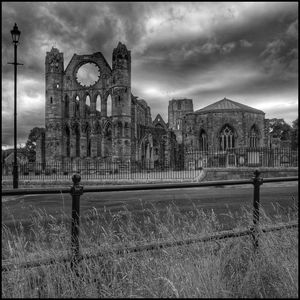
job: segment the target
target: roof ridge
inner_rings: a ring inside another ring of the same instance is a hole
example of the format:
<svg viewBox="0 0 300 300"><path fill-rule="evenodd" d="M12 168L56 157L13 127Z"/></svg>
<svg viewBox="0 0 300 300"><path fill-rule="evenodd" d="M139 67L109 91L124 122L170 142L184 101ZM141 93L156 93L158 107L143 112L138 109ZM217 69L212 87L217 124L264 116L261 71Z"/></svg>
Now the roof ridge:
<svg viewBox="0 0 300 300"><path fill-rule="evenodd" d="M224 98L205 107L201 109L196 110L195 112L203 112L211 110L222 110L235 109L246 110L259 113L264 113L264 112L255 108L249 106L224 97ZM225 102L230 103L232 107L226 107L226 105L225 104L222 108L222 101L223 103Z"/></svg>

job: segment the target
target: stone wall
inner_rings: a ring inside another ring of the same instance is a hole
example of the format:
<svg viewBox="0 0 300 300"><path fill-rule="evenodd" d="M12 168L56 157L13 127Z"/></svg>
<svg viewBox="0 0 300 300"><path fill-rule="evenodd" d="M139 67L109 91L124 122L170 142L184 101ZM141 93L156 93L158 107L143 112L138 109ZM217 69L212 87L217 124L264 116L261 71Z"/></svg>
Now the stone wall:
<svg viewBox="0 0 300 300"><path fill-rule="evenodd" d="M219 112L197 113L190 113L185 116L183 124L183 141L186 151L194 149L200 149L200 133L204 131L207 136L207 150L220 149L220 133L225 124L232 128L234 136L234 148L249 147L249 140L250 130L253 125L256 126L258 133L258 143L257 147L263 147L265 144L264 119L264 115L247 112L233 111L226 112Z"/></svg>
<svg viewBox="0 0 300 300"><path fill-rule="evenodd" d="M254 175L254 171L257 169L261 172L261 177L265 178L284 177L298 176L298 167L293 167L289 168L224 168L223 169L217 168L214 169L212 168L205 169L206 175L202 181L211 181L228 180L251 179Z"/></svg>
<svg viewBox="0 0 300 300"><path fill-rule="evenodd" d="M183 119L185 115L191 112L193 112L193 103L192 99L173 99L169 101L168 110L168 123L169 129L173 130L176 136L176 139L179 144L182 144L183 140L182 137Z"/></svg>

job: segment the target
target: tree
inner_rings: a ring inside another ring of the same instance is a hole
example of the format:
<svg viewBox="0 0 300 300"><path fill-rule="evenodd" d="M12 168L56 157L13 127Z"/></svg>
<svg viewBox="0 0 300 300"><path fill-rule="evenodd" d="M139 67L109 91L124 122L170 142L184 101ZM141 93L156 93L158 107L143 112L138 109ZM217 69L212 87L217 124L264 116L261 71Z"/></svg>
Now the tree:
<svg viewBox="0 0 300 300"><path fill-rule="evenodd" d="M274 118L269 120L269 132L272 138L278 138L282 141L286 141L291 139L292 127L283 120L285 119L280 119Z"/></svg>
<svg viewBox="0 0 300 300"><path fill-rule="evenodd" d="M36 144L37 140L41 134L44 130L43 128L35 127L30 131L25 147L26 153L26 154L30 162L34 162L36 158Z"/></svg>
<svg viewBox="0 0 300 300"><path fill-rule="evenodd" d="M293 150L296 150L298 147L298 118L292 122L292 126L291 139L291 146Z"/></svg>

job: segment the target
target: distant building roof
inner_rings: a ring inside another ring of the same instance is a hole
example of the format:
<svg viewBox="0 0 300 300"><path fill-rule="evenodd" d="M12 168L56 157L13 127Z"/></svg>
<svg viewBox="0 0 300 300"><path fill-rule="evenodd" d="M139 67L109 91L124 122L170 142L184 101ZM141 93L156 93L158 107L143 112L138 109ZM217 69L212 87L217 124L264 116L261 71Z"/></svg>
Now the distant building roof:
<svg viewBox="0 0 300 300"><path fill-rule="evenodd" d="M160 114L158 114L153 122L153 124L154 126L159 128L159 127L164 129L167 130L167 125L163 119Z"/></svg>
<svg viewBox="0 0 300 300"><path fill-rule="evenodd" d="M262 111L243 104L236 102L226 98L223 99L218 101L214 103L196 111L194 112L197 113L202 113L215 112L234 111L243 111L261 114L266 114Z"/></svg>

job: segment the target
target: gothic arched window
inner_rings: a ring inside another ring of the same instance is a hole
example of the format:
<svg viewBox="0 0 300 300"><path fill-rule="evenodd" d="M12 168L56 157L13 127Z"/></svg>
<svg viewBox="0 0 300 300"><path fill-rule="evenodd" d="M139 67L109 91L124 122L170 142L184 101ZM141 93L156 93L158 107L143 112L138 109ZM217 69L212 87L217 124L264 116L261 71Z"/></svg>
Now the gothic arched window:
<svg viewBox="0 0 300 300"><path fill-rule="evenodd" d="M79 117L80 115L79 102L79 98L77 95L75 100L74 107L75 105L74 114L75 117Z"/></svg>
<svg viewBox="0 0 300 300"><path fill-rule="evenodd" d="M206 151L207 149L207 137L206 132L202 129L200 132L199 143L199 147L201 151Z"/></svg>
<svg viewBox="0 0 300 300"><path fill-rule="evenodd" d="M107 117L113 116L112 115L112 100L111 95L108 95L106 102L107 103L106 106L106 113Z"/></svg>
<svg viewBox="0 0 300 300"><path fill-rule="evenodd" d="M221 150L225 150L230 148L234 148L235 146L234 134L233 130L230 126L226 125L225 125L221 131L220 134L220 148Z"/></svg>
<svg viewBox="0 0 300 300"><path fill-rule="evenodd" d="M179 130L183 129L182 128L182 120L180 119L178 119L176 123L178 123L176 125L176 129Z"/></svg>
<svg viewBox="0 0 300 300"><path fill-rule="evenodd" d="M107 124L104 131L104 136L107 140L111 140L112 138L112 134L111 125L112 124L108 123Z"/></svg>
<svg viewBox="0 0 300 300"><path fill-rule="evenodd" d="M255 148L258 147L258 142L259 140L257 127L254 125L253 125L250 130L249 141L249 145L251 148Z"/></svg>
<svg viewBox="0 0 300 300"><path fill-rule="evenodd" d="M86 119L89 115L90 113L90 102L91 104L90 100L90 96L88 95L86 95L86 100L85 102L84 113Z"/></svg>
<svg viewBox="0 0 300 300"><path fill-rule="evenodd" d="M96 111L102 112L101 111L101 98L99 94L98 94L96 98Z"/></svg>

